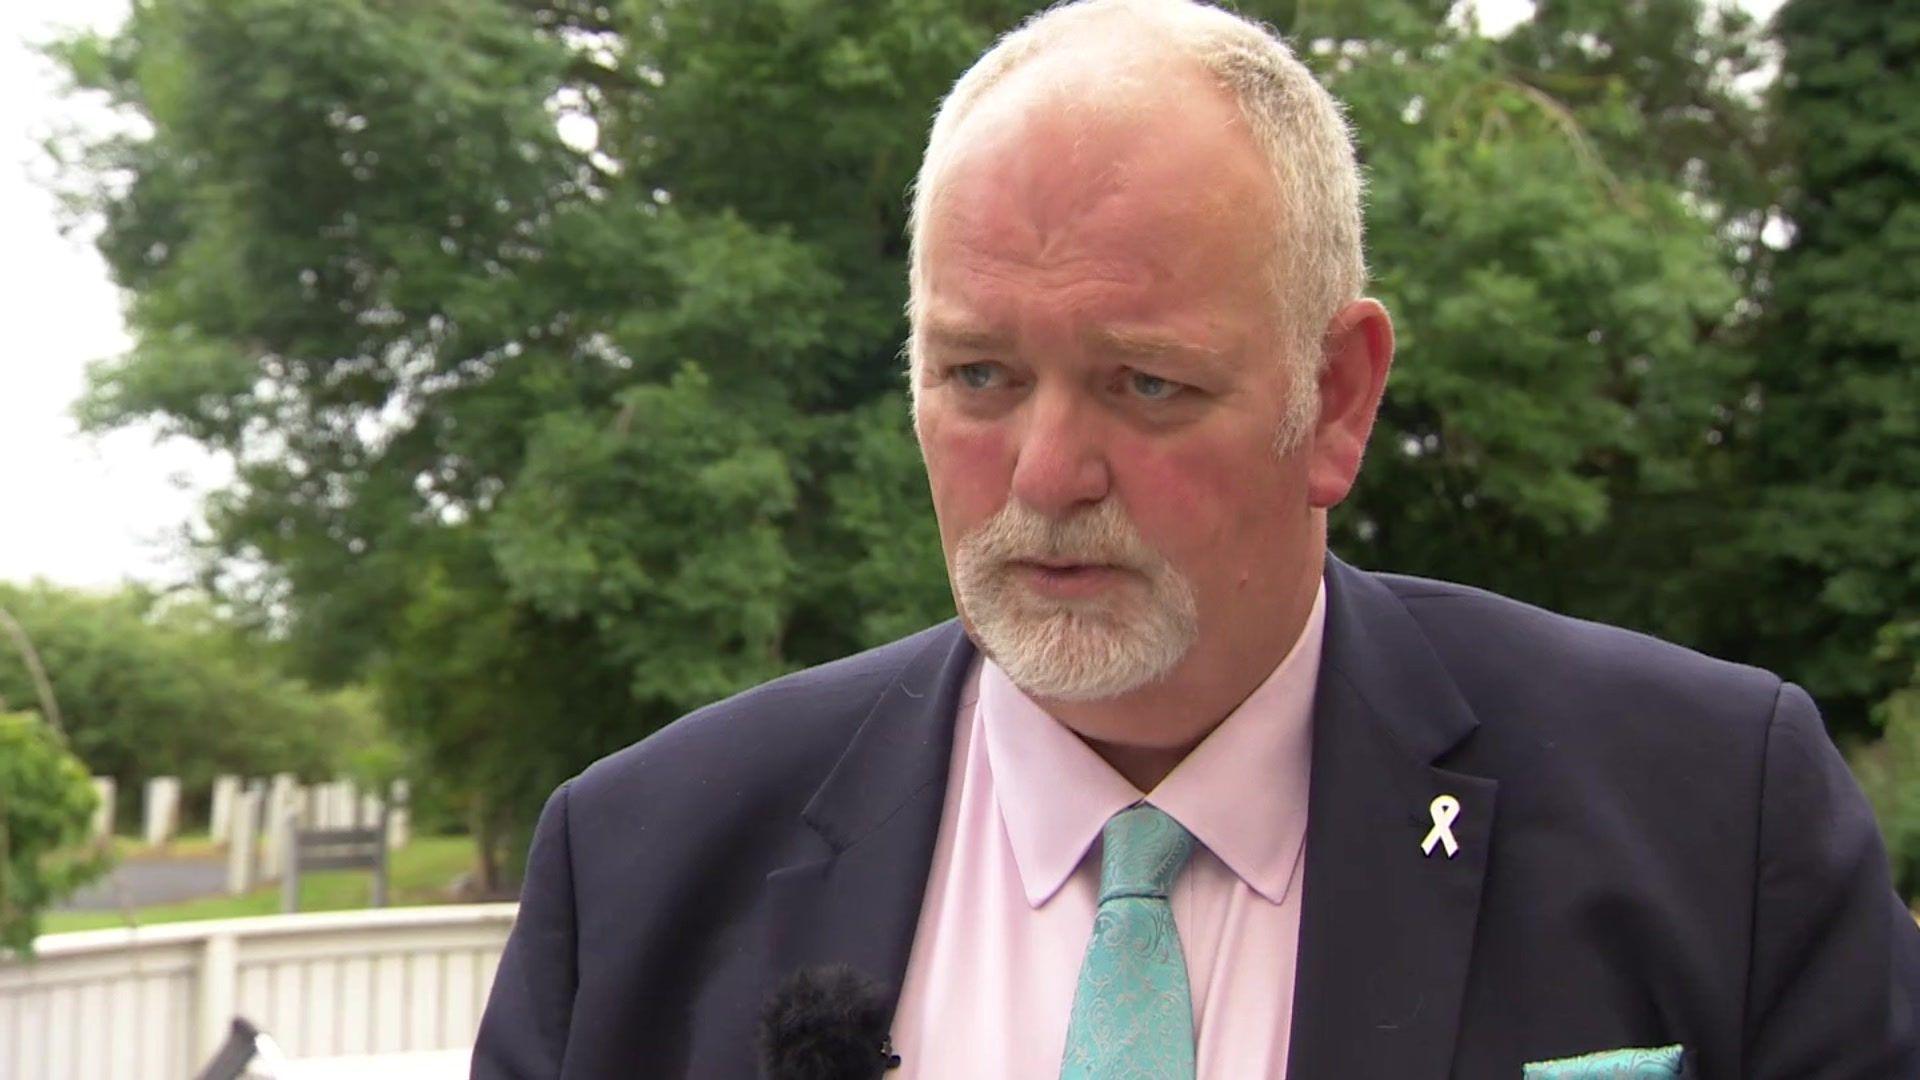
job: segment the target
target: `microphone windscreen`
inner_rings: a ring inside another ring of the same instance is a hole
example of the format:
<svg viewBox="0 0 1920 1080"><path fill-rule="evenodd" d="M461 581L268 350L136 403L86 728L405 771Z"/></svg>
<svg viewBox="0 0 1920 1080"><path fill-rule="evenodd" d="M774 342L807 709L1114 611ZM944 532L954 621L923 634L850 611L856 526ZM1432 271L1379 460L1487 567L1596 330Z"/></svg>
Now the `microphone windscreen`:
<svg viewBox="0 0 1920 1080"><path fill-rule="evenodd" d="M769 998L761 1016L760 1045L767 1080L877 1080L885 1070L898 1062L890 1053L887 1029L889 1002L881 986L848 966L832 965L802 969L794 974Z"/></svg>

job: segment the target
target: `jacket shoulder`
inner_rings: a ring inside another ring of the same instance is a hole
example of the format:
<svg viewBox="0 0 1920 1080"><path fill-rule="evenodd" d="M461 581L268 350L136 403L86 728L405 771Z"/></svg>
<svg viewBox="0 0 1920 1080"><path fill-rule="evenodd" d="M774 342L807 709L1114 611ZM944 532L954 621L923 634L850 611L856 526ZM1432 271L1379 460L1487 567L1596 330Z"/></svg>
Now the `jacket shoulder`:
<svg viewBox="0 0 1920 1080"><path fill-rule="evenodd" d="M1718 658L1638 631L1573 617L1471 586L1404 575L1376 573L1375 577L1402 602L1449 668L1471 681L1481 676L1507 683L1524 683L1532 678L1570 693L1589 686L1635 699L1670 697L1675 705L1711 705L1713 711L1745 712L1761 723L1770 716L1783 680L1765 669Z"/></svg>
<svg viewBox="0 0 1920 1080"><path fill-rule="evenodd" d="M949 644L961 631L953 620L842 659L787 674L691 712L645 738L596 761L569 783L573 804L628 799L644 789L650 801L673 798L676 792L710 791L723 783L745 795L771 789L812 790L825 776L877 702L908 665L927 650Z"/></svg>

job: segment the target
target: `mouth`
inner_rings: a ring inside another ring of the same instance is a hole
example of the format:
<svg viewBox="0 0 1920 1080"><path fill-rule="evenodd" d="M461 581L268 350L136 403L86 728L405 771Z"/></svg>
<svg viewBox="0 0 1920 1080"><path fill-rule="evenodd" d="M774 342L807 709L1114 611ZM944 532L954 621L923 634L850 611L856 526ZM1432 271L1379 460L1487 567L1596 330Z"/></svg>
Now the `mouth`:
<svg viewBox="0 0 1920 1080"><path fill-rule="evenodd" d="M1052 559L1021 559L1009 561L1009 567L1029 587L1040 593L1064 599L1091 596L1118 583L1128 571L1124 567L1113 564Z"/></svg>
<svg viewBox="0 0 1920 1080"><path fill-rule="evenodd" d="M1031 567L1046 570L1067 571L1082 569L1114 568L1112 564L1069 559L1020 559L1013 561L1015 565Z"/></svg>

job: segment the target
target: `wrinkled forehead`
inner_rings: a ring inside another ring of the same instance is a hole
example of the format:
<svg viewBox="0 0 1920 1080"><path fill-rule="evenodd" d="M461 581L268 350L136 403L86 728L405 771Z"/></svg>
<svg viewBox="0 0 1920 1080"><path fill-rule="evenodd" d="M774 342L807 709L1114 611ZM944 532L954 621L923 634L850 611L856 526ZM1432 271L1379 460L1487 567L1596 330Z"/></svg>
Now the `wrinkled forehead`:
<svg viewBox="0 0 1920 1080"><path fill-rule="evenodd" d="M1231 263L1250 272L1272 252L1273 180L1237 103L1206 71L1185 58L1146 54L1095 64L1078 55L1036 60L987 92L955 129L930 182L920 244L926 257L937 260L959 249L1038 254L1135 254L1176 275L1201 264Z"/></svg>
<svg viewBox="0 0 1920 1080"><path fill-rule="evenodd" d="M983 93L952 133L930 178L930 210L937 210L946 194L965 184L996 186L1002 191L1095 198L1120 189L1160 189L1180 194L1180 205L1222 208L1266 197L1272 184L1251 130L1234 99L1208 72L1186 57L1134 48L1065 51L1032 60Z"/></svg>

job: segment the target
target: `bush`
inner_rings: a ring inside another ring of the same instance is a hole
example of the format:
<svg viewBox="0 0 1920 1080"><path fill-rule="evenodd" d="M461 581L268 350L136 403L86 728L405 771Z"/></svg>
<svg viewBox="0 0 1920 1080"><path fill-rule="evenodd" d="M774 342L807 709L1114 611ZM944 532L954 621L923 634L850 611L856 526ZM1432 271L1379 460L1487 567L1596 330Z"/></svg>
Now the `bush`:
<svg viewBox="0 0 1920 1080"><path fill-rule="evenodd" d="M1850 757L1850 764L1872 804L1886 843L1896 888L1910 902L1920 896L1920 622L1892 625L1882 631L1877 658L1912 666L1909 685L1893 693L1875 708L1875 717L1883 732L1878 740L1860 747Z"/></svg>
<svg viewBox="0 0 1920 1080"><path fill-rule="evenodd" d="M29 954L43 909L100 875L106 867L104 853L88 844L89 823L97 800L86 769L36 713L0 713L0 949Z"/></svg>
<svg viewBox="0 0 1920 1080"><path fill-rule="evenodd" d="M136 587L101 594L38 583L24 587L0 583L0 606L12 612L36 646L61 709L67 746L94 775L111 776L129 798L136 797L144 781L155 776L179 776L185 799L196 809L217 774L260 776L287 770L311 778L338 773L348 751L379 743L385 735L370 695L350 690L321 690L288 675L273 643L220 617L206 601L160 596ZM38 692L21 657L0 646L0 702L33 702Z"/></svg>

